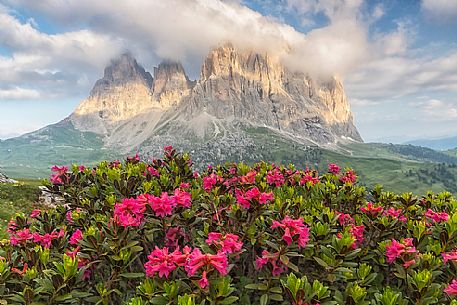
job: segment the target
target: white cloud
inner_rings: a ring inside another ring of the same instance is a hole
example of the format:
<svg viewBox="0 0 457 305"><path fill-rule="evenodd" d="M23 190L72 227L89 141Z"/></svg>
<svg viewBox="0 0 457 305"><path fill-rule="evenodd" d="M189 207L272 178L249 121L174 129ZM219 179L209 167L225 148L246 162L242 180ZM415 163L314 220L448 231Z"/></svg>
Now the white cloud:
<svg viewBox="0 0 457 305"><path fill-rule="evenodd" d="M457 103L447 102L437 99L430 99L426 101L413 102L409 104L413 107L419 107L422 112L428 120L436 120L440 121L453 120L457 119Z"/></svg>
<svg viewBox="0 0 457 305"><path fill-rule="evenodd" d="M451 21L456 22L457 14L457 0L422 0L421 6L425 14L440 22L444 22Z"/></svg>
<svg viewBox="0 0 457 305"><path fill-rule="evenodd" d="M38 91L31 89L16 87L14 88L4 89L0 89L0 101L3 100L29 100L36 99L40 98L40 94Z"/></svg>
<svg viewBox="0 0 457 305"><path fill-rule="evenodd" d="M350 75L347 79L346 86L355 98L362 98L381 99L391 97L397 97L415 94L421 92L425 93L430 92L457 92L457 49L451 49L448 53L440 57L436 58L425 56L414 57L414 52L409 52L400 56L391 56L374 60Z"/></svg>
<svg viewBox="0 0 457 305"><path fill-rule="evenodd" d="M371 16L362 16L360 12L362 0L288 0L280 1L282 5L299 13L303 18L319 13L325 14L330 21L327 25L304 34L270 17L264 16L235 1L203 0L139 0L132 2L120 0L100 0L95 2L90 0L69 1L57 0L30 1L24 0L6 0L9 4L45 14L52 20L66 24L88 24L90 33L89 37L98 35L116 37L148 66L154 64L160 59L167 58L180 60L194 71L199 70L199 65L209 49L228 40L238 47L270 52L279 57L292 68L323 77L328 77L333 74L343 75L362 64L369 55L371 43L367 37L367 27ZM383 37L384 42L393 39L399 40L398 37ZM23 31L35 33L30 25ZM377 16L381 14L378 6L373 14ZM391 49L396 50L396 43Z"/></svg>
<svg viewBox="0 0 457 305"><path fill-rule="evenodd" d="M360 99L354 98L350 100L350 102L351 106L360 107L370 107L379 105L380 103L379 101L375 101L367 99Z"/></svg>

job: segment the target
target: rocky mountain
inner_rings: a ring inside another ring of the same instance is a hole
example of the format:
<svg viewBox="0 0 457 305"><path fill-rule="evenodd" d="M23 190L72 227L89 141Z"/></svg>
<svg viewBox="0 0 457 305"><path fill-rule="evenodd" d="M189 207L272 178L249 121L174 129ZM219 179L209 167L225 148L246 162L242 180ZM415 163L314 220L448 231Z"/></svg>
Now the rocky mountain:
<svg viewBox="0 0 457 305"><path fill-rule="evenodd" d="M139 152L144 156L156 156L161 154L164 146L169 145L191 152L196 163L249 160L281 160L295 150L305 151L310 160L299 159L304 162L314 160L316 146L337 150L342 143L363 141L353 123L353 118L341 81L335 78L325 81L313 80L309 75L288 70L276 57L257 52L238 50L228 43L211 51L203 62L199 79L195 81L190 80L181 64L168 60L155 67L152 75L143 68L129 52L115 59L105 68L103 77L96 82L87 99L83 100L73 113L61 122L20 137L0 142L0 152L5 152L0 159L0 166L6 162L15 168L27 168L32 162L49 166L51 161L63 163L95 161L108 156L129 154ZM31 155L30 151L40 152Z"/></svg>
<svg viewBox="0 0 457 305"><path fill-rule="evenodd" d="M222 151L242 149L251 144L256 146L256 139L247 131L261 128L267 132L304 145L334 146L341 142L362 140L354 125L349 105L341 82L334 78L325 82L315 81L306 74L289 71L275 57L251 51L240 51L228 44L211 51L203 63L200 78L196 81L190 81L181 64L164 60L154 71L154 77L144 70L129 53L113 61L105 70L104 76L95 85L88 99L83 101L69 119L77 130L93 132L103 136L106 147L118 149L124 152L139 150L153 155L165 145L171 144L184 149L197 150L209 143Z"/></svg>

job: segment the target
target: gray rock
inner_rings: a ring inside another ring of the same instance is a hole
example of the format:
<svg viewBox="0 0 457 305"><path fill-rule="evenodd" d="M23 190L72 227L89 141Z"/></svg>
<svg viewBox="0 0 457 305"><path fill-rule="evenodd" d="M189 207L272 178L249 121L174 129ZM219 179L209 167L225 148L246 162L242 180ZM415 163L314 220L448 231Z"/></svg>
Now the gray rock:
<svg viewBox="0 0 457 305"><path fill-rule="evenodd" d="M154 69L154 78L140 66L130 54L124 54L105 69L104 77L96 83L88 99L84 100L69 118L77 130L94 132L104 136L105 147L115 149L121 152L139 151L147 155L158 155L164 145L172 145L198 153L195 157L203 160L230 157L233 151L239 151L241 155L255 151L254 146L259 145L258 132L254 136L250 130L263 130L266 134L302 145L333 147L342 142L362 140L353 122L353 118L341 81L335 78L323 81L313 79L307 74L289 70L272 56L251 51L236 50L230 43L211 51L203 63L199 80L193 82L189 80L181 64L169 61L164 62ZM206 153L209 144L216 152Z"/></svg>
<svg viewBox="0 0 457 305"><path fill-rule="evenodd" d="M7 176L1 173L0 174L0 183L10 183L15 184L13 183L17 183L19 182L13 179L8 178Z"/></svg>

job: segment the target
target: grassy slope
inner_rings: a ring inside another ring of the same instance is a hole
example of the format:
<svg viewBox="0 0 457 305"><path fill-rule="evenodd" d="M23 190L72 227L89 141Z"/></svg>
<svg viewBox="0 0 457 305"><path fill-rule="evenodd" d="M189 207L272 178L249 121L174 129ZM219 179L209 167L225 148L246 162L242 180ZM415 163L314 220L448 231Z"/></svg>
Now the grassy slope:
<svg viewBox="0 0 457 305"><path fill-rule="evenodd" d="M436 192L447 190L457 193L457 168L437 168L437 163L445 162L457 164L457 154L450 152L446 154L424 148L405 145L378 144L374 143L345 145L337 152L316 148L307 148L301 145L297 144L266 128L249 128L244 131L255 141L255 145L247 149L243 155L242 159L238 159L237 154L229 154L231 162L243 161L251 163L261 160L285 164L293 163L300 168L311 167L325 172L328 163L336 163L346 167L353 167L361 177L362 181L370 188L379 183L384 185L387 189L397 192L412 192L417 194L432 190ZM102 149L103 139L92 133L82 133L76 130L66 121L43 129L28 136L0 142L0 167L9 177L47 177L50 172L50 167L55 164L63 164L82 163L89 166L97 163L101 160L118 158L113 152ZM203 160L212 163L219 163L227 160ZM443 179L439 178L442 172ZM434 173L438 176L433 178Z"/></svg>
<svg viewBox="0 0 457 305"><path fill-rule="evenodd" d="M9 221L15 214L23 212L28 213L33 209L33 204L37 201L39 193L38 186L41 184L39 180L22 180L17 184L6 184L0 183L0 239L6 238L6 228Z"/></svg>
<svg viewBox="0 0 457 305"><path fill-rule="evenodd" d="M43 128L36 132L17 138L7 140L0 142L0 167L4 173L11 177L34 178L41 178L49 176L50 166L63 164L68 165L74 163L83 163L87 165L92 165L102 160L114 158L113 153L105 149L101 149L103 142L101 138L95 134L86 132L82 133L76 130L68 123L60 123ZM65 128L61 128L63 124Z"/></svg>

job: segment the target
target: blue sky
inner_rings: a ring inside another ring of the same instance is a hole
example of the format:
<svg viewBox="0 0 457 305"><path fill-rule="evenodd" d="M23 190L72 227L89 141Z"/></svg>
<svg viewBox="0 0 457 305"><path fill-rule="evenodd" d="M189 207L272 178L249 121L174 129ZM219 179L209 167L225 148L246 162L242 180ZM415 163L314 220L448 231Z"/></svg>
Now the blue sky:
<svg viewBox="0 0 457 305"><path fill-rule="evenodd" d="M134 1L118 0L0 0L0 139L18 135L58 121L69 115L81 100L86 97L95 81L102 75L104 66L114 57L129 49L149 72L164 58L181 60L191 77L196 78L203 59L211 47L228 40L240 47L254 48L276 54L291 67L321 78L335 74L343 80L355 118L356 125L366 141L401 142L418 138L434 138L457 134L457 9L456 0L249 0L138 0ZM292 51L285 53L285 45Z"/></svg>

